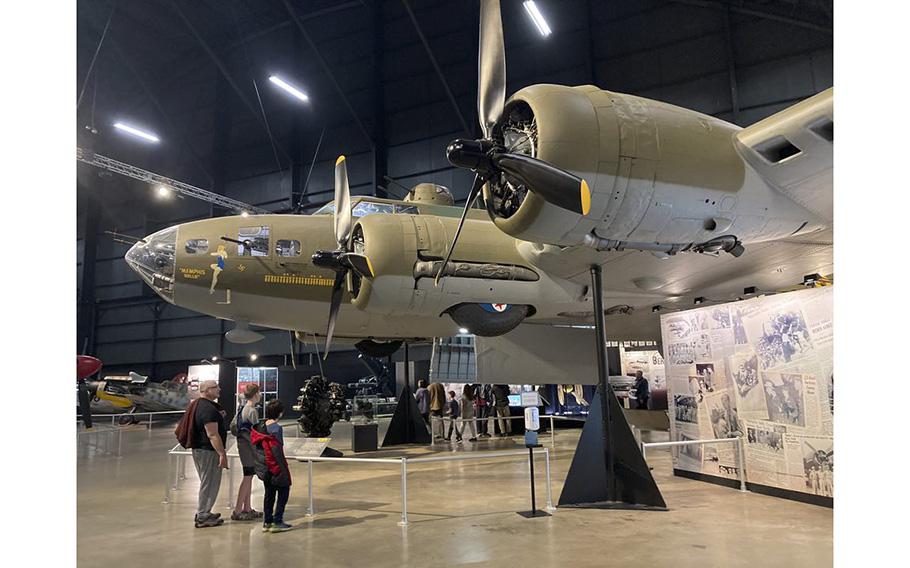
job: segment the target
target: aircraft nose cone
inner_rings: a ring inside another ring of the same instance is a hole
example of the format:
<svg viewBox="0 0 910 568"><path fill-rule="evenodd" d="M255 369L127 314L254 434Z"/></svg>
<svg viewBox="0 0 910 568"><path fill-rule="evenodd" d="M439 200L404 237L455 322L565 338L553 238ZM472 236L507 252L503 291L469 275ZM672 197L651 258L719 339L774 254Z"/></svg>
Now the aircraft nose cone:
<svg viewBox="0 0 910 568"><path fill-rule="evenodd" d="M176 246L177 226L156 232L133 245L125 255L125 259L129 266L150 286L163 298L173 304L174 280L176 257Z"/></svg>

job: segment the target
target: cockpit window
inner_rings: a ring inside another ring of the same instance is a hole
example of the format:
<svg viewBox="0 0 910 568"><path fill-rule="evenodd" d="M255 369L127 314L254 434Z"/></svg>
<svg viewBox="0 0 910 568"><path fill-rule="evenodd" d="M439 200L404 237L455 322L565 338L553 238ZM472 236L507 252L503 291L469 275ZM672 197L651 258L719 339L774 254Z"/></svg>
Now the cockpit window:
<svg viewBox="0 0 910 568"><path fill-rule="evenodd" d="M265 257L269 255L269 226L257 226L255 227L243 227L238 230L238 236L237 240L244 244L238 244L237 255L242 256Z"/></svg>
<svg viewBox="0 0 910 568"><path fill-rule="evenodd" d="M172 227L157 232L139 241L127 252L125 259L132 269L164 299L173 303L176 241L177 233L177 227Z"/></svg>
<svg viewBox="0 0 910 568"><path fill-rule="evenodd" d="M278 239L276 242L276 255L280 257L290 257L299 256L301 253L300 241L296 240Z"/></svg>
<svg viewBox="0 0 910 568"><path fill-rule="evenodd" d="M372 214L390 214L394 213L405 214L419 214L418 206L408 205L397 205L361 200L354 205L352 212L352 217L361 217ZM316 215L325 214L334 214L335 210L335 204L330 202L315 212Z"/></svg>
<svg viewBox="0 0 910 568"><path fill-rule="evenodd" d="M207 252L209 244L207 239L188 239L185 244L185 252L188 254L201 254Z"/></svg>

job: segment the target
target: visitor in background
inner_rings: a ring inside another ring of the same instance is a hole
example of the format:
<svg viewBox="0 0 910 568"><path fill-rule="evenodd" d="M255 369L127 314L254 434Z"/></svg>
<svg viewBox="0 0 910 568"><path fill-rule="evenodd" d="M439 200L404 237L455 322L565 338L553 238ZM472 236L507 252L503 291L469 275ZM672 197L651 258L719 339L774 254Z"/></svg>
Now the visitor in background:
<svg viewBox="0 0 910 568"><path fill-rule="evenodd" d="M482 395L485 401L487 421L486 437L490 437L494 434L496 429L495 420L495 401L494 390L492 385L487 384L482 386Z"/></svg>
<svg viewBox="0 0 910 568"><path fill-rule="evenodd" d="M474 412L477 424L478 437L489 437L487 419L489 407L486 400L483 396L483 385L472 385Z"/></svg>
<svg viewBox="0 0 910 568"><path fill-rule="evenodd" d="M634 384L635 394L637 402L637 408L647 410L648 406L648 401L650 397L649 384L647 379L643 375L642 371L638 370L635 375L636 379Z"/></svg>
<svg viewBox="0 0 910 568"><path fill-rule="evenodd" d="M430 405L430 416L436 418L433 428L433 438L444 438L443 412L446 404L446 395L444 386L439 383L432 383L428 386Z"/></svg>
<svg viewBox="0 0 910 568"><path fill-rule="evenodd" d="M471 436L468 441L473 442L477 441L477 432L475 422L475 393L474 386L470 384L466 384L463 389L462 395L460 401L460 407L462 422L462 426L459 435L463 435L466 429L471 429Z"/></svg>
<svg viewBox="0 0 910 568"><path fill-rule="evenodd" d="M418 388L415 394L419 412L425 421L429 426L429 412L430 406L429 393L426 387L426 381L422 379L418 381Z"/></svg>
<svg viewBox="0 0 910 568"><path fill-rule="evenodd" d="M460 407L459 403L456 399L455 391L449 391L448 395L449 397L446 406L446 412L450 419L448 432L445 437L445 441L451 441L452 432L455 431L456 435L456 439L458 443L462 443L462 435L461 430L456 423L460 415Z"/></svg>
<svg viewBox="0 0 910 568"><path fill-rule="evenodd" d="M511 420L508 419L511 415L509 407L509 398L510 390L508 386L500 384L501 385L495 385L493 390L496 414L499 423L500 435L502 437L511 436Z"/></svg>
<svg viewBox="0 0 910 568"><path fill-rule="evenodd" d="M265 490L264 505L263 532L277 533L289 530L294 527L284 522L283 516L289 496L291 480L288 464L283 451L283 428L278 422L283 414L284 406L282 402L276 399L268 403L265 410L266 421L255 426L251 432L251 440L253 445L261 447L265 459L256 464L259 468L256 472L263 482Z"/></svg>
<svg viewBox="0 0 910 568"><path fill-rule="evenodd" d="M228 469L228 462L225 449L227 434L225 423L226 412L216 401L220 395L220 388L216 380L203 380L199 386L200 398L195 409L193 422L192 447L192 456L200 481L195 526L197 528L215 527L224 523L219 513L212 513L221 483L222 469Z"/></svg>
<svg viewBox="0 0 910 568"><path fill-rule="evenodd" d="M261 399L260 387L254 383L246 383L243 395L246 402L238 411L231 429L237 440L237 448L243 471L243 478L240 484L234 509L231 515L231 521L251 521L262 517L263 513L254 510L251 506L252 482L254 474L255 455L250 436L250 430L260 421L257 406Z"/></svg>

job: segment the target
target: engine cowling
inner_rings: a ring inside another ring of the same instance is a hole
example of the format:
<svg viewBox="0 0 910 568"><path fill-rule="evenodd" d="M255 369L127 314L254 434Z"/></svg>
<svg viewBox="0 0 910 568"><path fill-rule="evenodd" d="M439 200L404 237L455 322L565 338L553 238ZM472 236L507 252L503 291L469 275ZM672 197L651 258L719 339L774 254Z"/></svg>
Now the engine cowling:
<svg viewBox="0 0 910 568"><path fill-rule="evenodd" d="M702 243L723 235L735 235L744 242L789 236L812 222L812 215L786 201L742 160L731 141L740 128L707 115L652 100L600 90L592 86L535 85L519 91L509 99L493 133L494 141L511 151L538 158L587 180L592 193L589 215L582 215L551 205L504 174L492 179L483 189L489 213L498 229L526 241L566 246L579 245L593 230L599 238L633 242Z"/></svg>
<svg viewBox="0 0 910 568"><path fill-rule="evenodd" d="M541 287L555 286L550 280L543 280L519 253L514 239L504 234L478 212L466 221L470 226L464 231L451 262L438 287L434 283L434 278L456 229L459 219L426 215L370 215L358 219L353 232L353 250L369 257L375 276L369 280L352 273L348 284L353 306L372 313L385 314L413 313L438 317L448 313L452 315L457 306L489 304L491 298L503 305L522 307L510 312L508 317L513 318L520 312L526 315L533 312L533 303L542 296ZM501 313L494 313L490 321L504 319ZM490 323L492 330L502 323ZM567 293L553 289L554 295Z"/></svg>

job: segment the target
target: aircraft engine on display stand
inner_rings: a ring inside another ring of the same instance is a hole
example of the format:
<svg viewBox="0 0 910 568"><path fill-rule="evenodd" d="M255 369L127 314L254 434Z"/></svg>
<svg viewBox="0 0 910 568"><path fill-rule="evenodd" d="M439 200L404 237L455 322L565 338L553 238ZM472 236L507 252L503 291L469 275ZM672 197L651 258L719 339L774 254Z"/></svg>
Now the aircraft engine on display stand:
<svg viewBox="0 0 910 568"><path fill-rule="evenodd" d="M300 390L300 395L294 409L302 412L298 422L301 433L306 437L317 438L330 437L333 423L342 418L346 408L346 403L342 386L335 382L330 383L323 377L319 375L313 375Z"/></svg>

